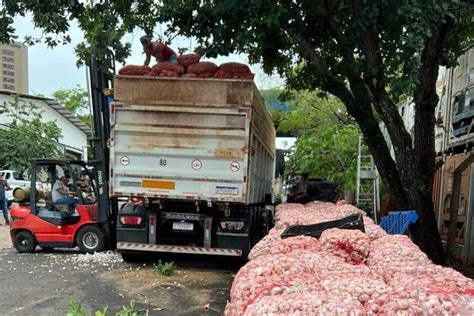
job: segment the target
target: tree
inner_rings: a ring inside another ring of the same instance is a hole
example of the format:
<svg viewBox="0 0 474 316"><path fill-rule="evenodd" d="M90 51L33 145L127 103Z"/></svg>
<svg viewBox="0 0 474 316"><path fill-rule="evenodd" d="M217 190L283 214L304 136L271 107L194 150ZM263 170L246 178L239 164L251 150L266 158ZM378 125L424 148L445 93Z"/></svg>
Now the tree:
<svg viewBox="0 0 474 316"><path fill-rule="evenodd" d="M277 115L272 116L278 120L278 131L284 134L288 133L299 136L287 165L287 170L293 174L307 173L314 178L322 178L334 181L340 189L355 190L357 159L357 150L359 135L359 129L353 120L348 116L342 103L337 99L333 97L328 98L322 97L316 92L302 91L293 91L288 97L289 111L276 111Z"/></svg>
<svg viewBox="0 0 474 316"><path fill-rule="evenodd" d="M453 66L460 55L473 45L474 24L472 20L473 5L467 0L437 0L363 1L359 0L337 1L308 0L294 1L249 0L233 1L152 1L18 1L8 0L0 11L0 42L10 41L14 35L13 16L31 12L35 26L44 29L44 41L53 46L63 41L68 42L69 20L76 19L84 33L85 41L76 48L80 63L92 54L102 58L111 48L117 60L122 61L129 54L130 44L119 42L122 36L138 27L150 35L156 23L165 23L168 28L167 35L177 34L196 38L201 48L209 57L236 52L248 53L250 62L262 62L265 72L276 70L287 77L287 84L295 89L319 89L338 97L359 126L384 182L401 209L417 209L421 218L411 231L415 241L437 264L445 261L431 199L432 181L435 168L434 157L434 111L438 98L435 85L440 65ZM400 96L413 94L416 112L414 142L405 128L396 106ZM379 127L379 119L387 126L395 153L394 160Z"/></svg>
<svg viewBox="0 0 474 316"><path fill-rule="evenodd" d="M2 146L0 153L0 165L6 168L17 170L22 173L30 167L32 158L53 158L61 156L58 144L59 140L62 136L61 131L57 126L55 122L43 122L41 118L41 113L35 105L30 102L25 102L16 97L11 101L0 104L0 115L10 118L10 123L3 124L2 129L0 129L0 142Z"/></svg>
<svg viewBox="0 0 474 316"><path fill-rule="evenodd" d="M13 39L17 38L13 24L14 17L18 15L24 16L31 13L33 25L38 28L43 30L42 36L38 38L27 36L23 40L29 45L44 41L49 47L70 43L71 39L68 33L70 26L70 21L75 20L84 34L84 40L75 47L75 51L78 57L77 65L82 65L89 60L92 55L100 59L112 52L116 61L123 62L130 54L131 44L122 41L123 36L132 32L137 28L143 30L147 35L152 36L154 27L158 24L159 11L159 4L153 0L97 1L81 1L77 0L45 1L30 0L24 1L4 0L0 9L0 43L9 42Z"/></svg>
<svg viewBox="0 0 474 316"><path fill-rule="evenodd" d="M74 114L85 124L90 127L92 126L92 119L90 114L89 105L89 101L87 91L78 85L72 89L62 89L58 90L53 93L53 97L62 105L68 110Z"/></svg>
<svg viewBox="0 0 474 316"><path fill-rule="evenodd" d="M261 62L267 72L277 69L282 75L286 75L288 85L295 89L319 89L338 97L359 126L385 184L401 209L416 209L421 217L412 230L413 239L435 263L444 263L444 254L433 210L432 197L432 182L435 169L434 134L434 112L438 99L435 87L440 64L452 66L457 57L473 44L474 26L472 19L473 8L470 2L445 0L435 1L414 0L390 1L285 1L246 1L165 1L160 11L160 20L169 23L171 30L185 36L194 36L207 55L227 54L232 51L247 53L251 62ZM414 142L405 128L396 105L402 95L413 94L416 109ZM387 126L395 154L393 159L379 126L379 119Z"/></svg>

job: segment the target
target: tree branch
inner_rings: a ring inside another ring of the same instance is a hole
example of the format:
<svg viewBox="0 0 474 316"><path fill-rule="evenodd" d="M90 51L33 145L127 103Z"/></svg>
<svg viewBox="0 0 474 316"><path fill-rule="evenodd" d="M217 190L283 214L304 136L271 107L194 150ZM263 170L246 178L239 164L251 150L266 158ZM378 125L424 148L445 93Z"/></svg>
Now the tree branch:
<svg viewBox="0 0 474 316"><path fill-rule="evenodd" d="M416 160L412 148L412 140L404 125L403 121L399 114L396 106L390 99L385 91L385 79L382 71L383 67L383 62L380 54L376 28L373 24L366 29L363 36L363 51L366 58L366 71L364 76L366 84L361 80L361 75L356 72L356 66L353 55L354 48L347 47L347 40L334 23L330 20L329 27L336 38L342 50L349 56L345 57L346 61L350 66L351 72L349 79L351 83L351 88L358 91L362 94L366 90L368 96L366 97L372 104L387 128L395 153L396 160L399 165L415 168L416 164ZM348 2L353 13L356 18L361 18L361 9L359 1L353 0ZM402 181L408 180L409 174L400 174Z"/></svg>

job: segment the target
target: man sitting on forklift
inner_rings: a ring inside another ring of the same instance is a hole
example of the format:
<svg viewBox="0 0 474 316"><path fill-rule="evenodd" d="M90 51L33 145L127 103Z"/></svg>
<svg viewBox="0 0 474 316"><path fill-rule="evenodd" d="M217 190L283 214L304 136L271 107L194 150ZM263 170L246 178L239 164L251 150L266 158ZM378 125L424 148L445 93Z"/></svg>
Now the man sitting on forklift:
<svg viewBox="0 0 474 316"><path fill-rule="evenodd" d="M67 176L63 176L59 179L61 180L56 180L53 187L52 194L52 199L54 204L63 205L68 205L74 208L78 202L75 198L69 196L69 191L67 187L67 186L69 182L69 178Z"/></svg>

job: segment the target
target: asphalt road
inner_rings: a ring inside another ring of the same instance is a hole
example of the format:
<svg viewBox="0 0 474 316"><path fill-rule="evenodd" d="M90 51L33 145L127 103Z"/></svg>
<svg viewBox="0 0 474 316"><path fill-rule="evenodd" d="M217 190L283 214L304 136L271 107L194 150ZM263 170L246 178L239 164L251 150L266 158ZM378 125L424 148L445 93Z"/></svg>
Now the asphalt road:
<svg viewBox="0 0 474 316"><path fill-rule="evenodd" d="M136 300L138 309L147 309L150 315L221 315L225 307L233 277L238 269L237 265L206 258L170 258L162 257L166 261L174 260L177 267L173 275L168 277L154 273L153 262L138 264L129 264L120 262L120 257L112 253L92 258L81 255L76 251L67 250L50 252L44 252L38 248L35 254L19 254L12 247L8 235L8 227L0 225L0 315L66 315L69 300L73 299L80 303L89 315L108 306L110 311L118 311L122 305L128 306L131 300Z"/></svg>

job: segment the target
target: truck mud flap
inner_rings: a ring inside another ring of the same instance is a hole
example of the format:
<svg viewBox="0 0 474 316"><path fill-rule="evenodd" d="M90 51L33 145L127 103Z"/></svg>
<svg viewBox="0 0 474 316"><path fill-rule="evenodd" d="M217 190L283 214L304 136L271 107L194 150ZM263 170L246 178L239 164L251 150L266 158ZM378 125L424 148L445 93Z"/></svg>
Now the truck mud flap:
<svg viewBox="0 0 474 316"><path fill-rule="evenodd" d="M176 253L188 254L207 255L215 255L222 256L241 257L242 255L242 250L238 249L214 248L210 248L187 246L165 245L160 245L136 243L117 242L117 249L120 253L121 250L128 251L148 251L153 252Z"/></svg>

